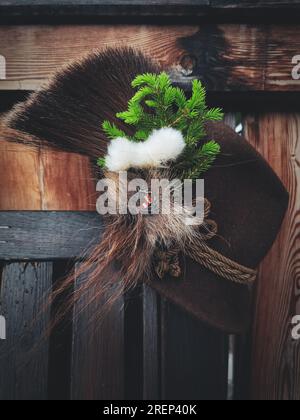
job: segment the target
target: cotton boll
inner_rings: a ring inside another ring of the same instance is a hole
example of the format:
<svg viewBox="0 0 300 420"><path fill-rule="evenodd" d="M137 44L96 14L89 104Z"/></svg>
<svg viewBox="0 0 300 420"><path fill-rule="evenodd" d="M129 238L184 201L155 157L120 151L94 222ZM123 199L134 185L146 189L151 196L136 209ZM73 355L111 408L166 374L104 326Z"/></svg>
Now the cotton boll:
<svg viewBox="0 0 300 420"><path fill-rule="evenodd" d="M120 171L128 169L132 166L132 156L134 152L134 148L135 144L128 140L129 139L119 137L111 141L108 147L108 153L106 157L106 165L108 170L113 171Z"/></svg>
<svg viewBox="0 0 300 420"><path fill-rule="evenodd" d="M185 142L181 132L172 128L165 127L158 130L154 130L147 140L143 142L136 143L124 138L113 139L108 147L108 153L106 157L106 165L108 170L115 171L120 171L129 169L130 167L139 168L151 168L160 166L168 161L175 161L185 148Z"/></svg>
<svg viewBox="0 0 300 420"><path fill-rule="evenodd" d="M153 166L158 166L161 164L170 160L174 161L183 151L185 146L185 142L183 136L181 132L175 129L169 127L165 127L158 130L154 130L147 140L144 144L146 153L150 162L153 162Z"/></svg>

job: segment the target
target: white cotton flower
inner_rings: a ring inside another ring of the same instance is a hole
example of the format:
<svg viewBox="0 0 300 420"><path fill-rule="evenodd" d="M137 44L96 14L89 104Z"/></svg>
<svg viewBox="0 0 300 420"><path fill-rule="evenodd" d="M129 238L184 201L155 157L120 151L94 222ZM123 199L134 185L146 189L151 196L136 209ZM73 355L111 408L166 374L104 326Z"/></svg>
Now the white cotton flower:
<svg viewBox="0 0 300 420"><path fill-rule="evenodd" d="M106 166L109 171L120 171L129 169L130 167L139 168L159 167L167 162L176 160L183 151L185 146L185 142L182 133L175 129L168 127L154 130L147 140L143 142L136 143L124 138L119 138L112 140L108 147L108 153L106 157Z"/></svg>
<svg viewBox="0 0 300 420"><path fill-rule="evenodd" d="M128 169L130 165L134 151L133 149L134 143L125 138L120 137L111 141L108 147L108 152L105 161L107 169L111 171L122 171Z"/></svg>

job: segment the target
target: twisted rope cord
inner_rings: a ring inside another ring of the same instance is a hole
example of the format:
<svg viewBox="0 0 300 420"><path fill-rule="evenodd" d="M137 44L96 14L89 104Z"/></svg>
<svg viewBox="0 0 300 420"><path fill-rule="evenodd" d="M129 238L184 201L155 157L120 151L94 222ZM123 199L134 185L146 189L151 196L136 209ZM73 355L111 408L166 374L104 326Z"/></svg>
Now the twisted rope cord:
<svg viewBox="0 0 300 420"><path fill-rule="evenodd" d="M196 240L193 244L189 244L185 249L185 254L200 264L214 273L228 280L241 284L252 284L256 279L257 275L257 271L246 267L224 256L216 251L212 249L200 240Z"/></svg>
<svg viewBox="0 0 300 420"><path fill-rule="evenodd" d="M207 219L210 213L211 205L208 200L205 200L204 215L204 226L208 232L198 234L194 242L186 244L183 250L184 254L188 256L215 274L235 283L251 285L256 279L257 275L257 271L244 266L228 258L216 251L210 248L205 242L215 236L217 232L217 225L214 221ZM181 273L179 254L180 250L178 246L175 245L165 251L157 251L156 256L158 263L156 269L157 275L162 279L167 272L174 277L179 277Z"/></svg>

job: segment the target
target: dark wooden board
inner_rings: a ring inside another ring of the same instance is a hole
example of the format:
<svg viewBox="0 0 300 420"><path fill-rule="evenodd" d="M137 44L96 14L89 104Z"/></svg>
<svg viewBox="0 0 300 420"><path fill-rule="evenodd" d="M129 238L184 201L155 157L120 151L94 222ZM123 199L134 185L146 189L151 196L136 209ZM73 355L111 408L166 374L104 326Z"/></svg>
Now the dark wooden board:
<svg viewBox="0 0 300 420"><path fill-rule="evenodd" d="M164 0L60 0L56 1L46 0L5 0L1 2L1 6L36 6L40 5L57 6L71 5L72 6L82 6L95 5L103 7L112 6L118 7L123 5L142 6L146 7L152 5L159 6L163 6L167 5L170 7L178 5L195 6L209 5L212 2L209 0L170 0L172 1ZM286 3L296 3L291 1L292 2L283 2ZM238 3L244 3L242 0ZM269 3L264 1L260 3Z"/></svg>
<svg viewBox="0 0 300 420"><path fill-rule="evenodd" d="M0 313L5 316L7 325L7 340L0 340L0 400L42 400L47 399L48 373L48 356L49 342L46 330L50 317L50 308L46 303L48 294L51 290L52 272L52 263L27 264L15 263L3 267L0 298Z"/></svg>
<svg viewBox="0 0 300 420"><path fill-rule="evenodd" d="M0 7L6 8L11 7L31 7L34 11L34 7L45 6L54 8L59 7L63 8L66 6L73 7L75 11L78 8L87 8L93 6L95 10L102 14L118 13L128 7L142 7L135 10L137 14L145 14L155 6L154 12L161 11L172 13L172 8L174 12L178 6L184 6L187 13L189 8L193 10L201 9L205 6L212 8L231 8L235 9L250 8L255 8L259 9L263 7L283 8L284 7L295 7L300 5L299 0L252 0L254 1L244 0L237 1L229 0L148 0L60 0L56 1L46 0L9 0L2 1Z"/></svg>
<svg viewBox="0 0 300 420"><path fill-rule="evenodd" d="M125 305L124 330L124 349L125 363L124 367L125 383L124 381L125 392L124 396L126 400L143 400L143 351L143 309L142 284L139 284L131 290L126 292L124 300Z"/></svg>
<svg viewBox="0 0 300 420"><path fill-rule="evenodd" d="M104 0L62 0L58 1L44 0L8 0L0 3L0 22L6 23L10 19L24 22L25 18L35 22L63 21L67 21L74 18L80 21L88 19L92 20L104 18L121 19L149 19L153 18L172 19L179 19L183 17L191 19L201 19L226 20L234 18L245 19L260 19L277 18L281 21L288 18L296 18L295 13L299 17L300 5L298 0L287 1L283 0L259 0L255 1L245 0L236 1L228 0L134 0Z"/></svg>
<svg viewBox="0 0 300 420"><path fill-rule="evenodd" d="M124 321L123 296L119 297L103 314L103 304L108 301L114 292L111 289L102 299L97 299L92 303L88 303L95 290L88 290L88 292L83 294L78 302L74 303L73 316L73 329L72 352L71 377L71 400L120 400L124 399ZM84 276L78 276L75 282L75 293L80 283L84 281Z"/></svg>
<svg viewBox="0 0 300 420"><path fill-rule="evenodd" d="M136 292L135 300L124 306L124 297L117 299L107 312L103 312L103 303L111 297L112 290L101 300L96 299L92 304L86 306L95 291L89 290L74 304L73 313L72 346L66 343L61 351L54 348L55 358L48 354L48 341L43 342L41 359L35 357L32 368L37 387L26 387L27 382L20 372L20 390L13 388L13 384L5 390L2 383L3 398L15 399L16 392L26 399L29 394L35 399L68 396L69 391L72 400L122 399L134 395L146 399L172 398L189 399L226 399L228 349L226 336L200 324L160 298L147 286L140 286ZM94 213L60 212L1 212L0 217L0 234L8 240L8 230L15 229L19 236L19 243L8 243L9 255L6 250L6 258L22 258L23 252L29 253L27 240L30 241L30 259L61 258L66 255L66 250L59 247L66 242L69 257L76 257L82 246L86 246L101 223L100 216ZM32 324L32 320L38 313L39 297L50 288L52 279L52 263L14 263L5 267L2 279L2 291L3 303L0 312L6 316L19 307L28 307L26 289L30 290L30 303L26 318L21 310L14 323L14 332L17 324L15 341L23 327L30 348L39 341L50 315L47 311L38 320L39 325ZM60 363L68 363L64 351L72 347L71 375L68 368L61 368L66 377L57 385L59 375L46 372L43 365L36 374L36 365L50 362L51 369L55 370ZM9 354L6 347L0 347L0 363L7 365L7 373L3 378L13 378L18 372L19 360L15 361L14 352ZM80 232L85 225L93 226L92 233L82 235L80 243L72 239L76 228ZM21 345L11 343L22 363L28 355L21 339ZM74 287L75 293L84 278L77 276ZM28 335L27 326L34 326L34 336ZM51 235L58 235L58 241L54 243ZM70 374L70 389L67 383ZM18 324L24 317L25 323ZM43 244L46 236L48 244ZM59 269L60 276L64 270ZM0 259L4 258L2 251Z"/></svg>
<svg viewBox="0 0 300 420"><path fill-rule="evenodd" d="M81 256L93 243L100 240L102 228L102 219L97 213L87 212L0 212L0 260L43 260L68 259Z"/></svg>
<svg viewBox="0 0 300 420"><path fill-rule="evenodd" d="M145 284L143 286L143 400L155 400L159 399L161 390L160 387L160 355L159 351L160 345L160 298L155 291Z"/></svg>
<svg viewBox="0 0 300 420"><path fill-rule="evenodd" d="M59 322L52 324L49 345L49 362L48 385L48 399L52 401L63 400L70 400L71 367L72 341L72 332L73 328L72 321L72 307ZM54 293L52 297L50 317L52 321L58 318L61 313L61 308L70 297L70 294L73 290L72 284L68 289L57 294L64 280L74 269L74 262L66 260L56 260L53 264L52 289Z"/></svg>
<svg viewBox="0 0 300 420"><path fill-rule="evenodd" d="M300 6L300 0L235 0L237 1L229 0L211 0L209 5L215 6L233 8L254 8L269 7L273 7L280 8L288 6Z"/></svg>
<svg viewBox="0 0 300 420"><path fill-rule="evenodd" d="M162 324L161 328L162 356L162 399L167 400L227 400L228 371L228 336L219 331L213 329L198 322L165 300L162 304Z"/></svg>

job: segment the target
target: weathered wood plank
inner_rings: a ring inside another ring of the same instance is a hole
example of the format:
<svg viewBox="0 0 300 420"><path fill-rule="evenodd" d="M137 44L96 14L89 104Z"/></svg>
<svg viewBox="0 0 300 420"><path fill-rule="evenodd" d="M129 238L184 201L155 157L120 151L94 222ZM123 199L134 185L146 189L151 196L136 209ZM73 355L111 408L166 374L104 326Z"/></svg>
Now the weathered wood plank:
<svg viewBox="0 0 300 420"><path fill-rule="evenodd" d="M25 210L40 210L42 206L42 191L41 184L42 180L40 168L39 155L38 151L34 151L25 146L8 143L1 141L0 144L1 166L0 171L0 211L5 209L12 210L22 209ZM28 193L29 185L31 193Z"/></svg>
<svg viewBox="0 0 300 420"><path fill-rule="evenodd" d="M103 305L111 296L112 290L100 299L96 299L90 304L90 298L93 297L94 290L89 290L74 304L73 315L73 330L72 353L71 382L71 400L109 400L124 399L124 307L123 297L118 298L103 314ZM84 276L76 278L75 285L75 293L82 281L84 281Z"/></svg>
<svg viewBox="0 0 300 420"><path fill-rule="evenodd" d="M52 263L26 264L15 263L3 267L0 298L0 313L5 316L7 328L7 340L0 340L0 400L47 400L48 370L48 355L49 341L46 332L50 317L50 307L46 304L48 293L51 289Z"/></svg>
<svg viewBox="0 0 300 420"><path fill-rule="evenodd" d="M51 318L51 330L49 346L49 364L48 387L48 399L52 401L63 400L63 401L70 400L71 366L72 323L72 308L61 317L61 311L65 304L67 299L69 299L73 289L73 284L66 290L61 291L62 285L67 276L74 271L74 264L67 260L58 260L53 263L52 287ZM61 321L54 322L59 319Z"/></svg>
<svg viewBox="0 0 300 420"><path fill-rule="evenodd" d="M32 211L37 210L63 210L86 211L95 209L95 182L88 159L82 156L67 153L47 151L42 151L34 150L22 145L14 144L1 141L0 146L1 165L0 172L0 210L17 210L19 209Z"/></svg>
<svg viewBox="0 0 300 420"><path fill-rule="evenodd" d="M50 5L55 5L59 6L68 5L74 6L79 5L85 6L90 5L95 5L100 6L103 8L111 5L116 7L124 5L131 5L135 6L142 5L142 6L153 5L159 6L166 5L170 6L183 5L190 6L195 5L199 5L199 6L210 3L210 0L148 0L58 0L54 1L48 0L5 0L2 5L5 6L21 6Z"/></svg>
<svg viewBox="0 0 300 420"><path fill-rule="evenodd" d="M40 153L40 163L42 174L42 210L87 211L94 211L96 207L96 181L93 176L90 163L88 158L79 155L68 153L49 151L44 151Z"/></svg>
<svg viewBox="0 0 300 420"><path fill-rule="evenodd" d="M126 400L143 400L143 339L143 307L142 284L138 284L134 289L127 292L124 299L125 308L124 325L124 365L125 363L124 371L125 381L124 386L125 392L124 396Z"/></svg>
<svg viewBox="0 0 300 420"><path fill-rule="evenodd" d="M163 28L159 26L124 25L120 26L112 25L104 25L74 26L52 26L14 26L0 27L0 53L6 58L7 66L7 79L0 82L0 89L35 89L44 81L59 67L69 61L84 55L91 50L122 45L137 47L147 52L166 66L177 56L179 51L175 44L178 36L187 36L194 33L197 28L193 27L177 27L168 26Z"/></svg>
<svg viewBox="0 0 300 420"><path fill-rule="evenodd" d="M150 5L163 6L167 5L171 8L177 5L185 5L186 7L193 6L200 6L207 5L225 7L236 7L234 8L245 7L258 8L268 6L275 6L279 7L288 5L289 6L300 5L300 0L257 0L253 1L247 0L236 0L238 1L230 0L57 0L53 1L49 0L6 0L2 2L1 6L24 6L47 5L55 5L60 6L69 5L73 6L80 5L84 6L91 5L101 6L103 8L111 5L117 7L124 5L131 5L136 6L141 5L145 7Z"/></svg>
<svg viewBox="0 0 300 420"><path fill-rule="evenodd" d="M291 331L292 327L291 322L292 317L300 314L299 284L300 250L300 190L300 158L300 114L275 114L267 113L260 115L249 115L246 119L245 125L247 138L263 155L273 167L283 181L290 193L290 206L283 226L277 240L268 256L262 264L257 285L256 311L253 334L252 398L262 400L300 400L300 340L296 341L292 339Z"/></svg>
<svg viewBox="0 0 300 420"><path fill-rule="evenodd" d="M143 400L158 400L160 397L160 377L159 373L160 363L160 344L159 340L160 330L159 321L160 323L159 310L160 299L156 292L147 285L143 283L143 361Z"/></svg>
<svg viewBox="0 0 300 420"><path fill-rule="evenodd" d="M275 7L280 8L288 6L299 6L300 4L299 0L251 0L236 0L238 1L230 0L211 0L211 5L227 8L255 8L259 9L263 7Z"/></svg>
<svg viewBox="0 0 300 420"><path fill-rule="evenodd" d="M4 16L37 16L76 16L80 14L83 16L136 16L171 16L209 15L214 14L219 15L222 10L223 14L227 9L236 11L251 10L257 10L257 14L263 9L279 10L292 9L297 9L299 5L299 0L264 0L252 2L248 0L233 1L233 0L140 0L59 0L52 2L49 0L6 0L0 7Z"/></svg>
<svg viewBox="0 0 300 420"><path fill-rule="evenodd" d="M252 339L251 328L242 335L235 337L234 343L233 376L233 400L240 401L250 400L251 368L252 370L251 362Z"/></svg>
<svg viewBox="0 0 300 420"><path fill-rule="evenodd" d="M163 302L162 309L162 399L167 400L226 400L227 396L228 368L228 337L222 333L198 322L182 311L167 302Z"/></svg>
<svg viewBox="0 0 300 420"><path fill-rule="evenodd" d="M83 212L0 212L0 255L2 260L41 260L68 259L81 256L93 243L100 240L102 229L102 217L95 213Z"/></svg>
<svg viewBox="0 0 300 420"><path fill-rule="evenodd" d="M0 54L6 58L7 66L7 79L0 81L0 90L29 90L38 88L58 68L67 62L83 55L92 50L125 45L141 49L160 62L162 66L170 72L174 80L186 85L194 77L201 78L209 91L230 91L234 92L261 91L300 91L300 81L296 66L299 61L291 62L299 55L300 33L300 25L256 25L236 24L204 25L175 26L138 25L38 26L12 26L0 27Z"/></svg>

